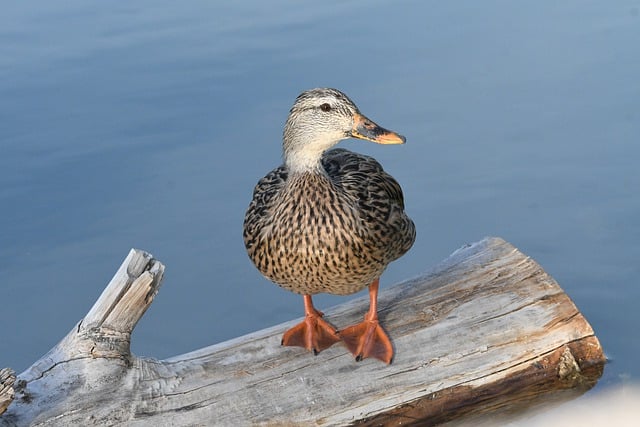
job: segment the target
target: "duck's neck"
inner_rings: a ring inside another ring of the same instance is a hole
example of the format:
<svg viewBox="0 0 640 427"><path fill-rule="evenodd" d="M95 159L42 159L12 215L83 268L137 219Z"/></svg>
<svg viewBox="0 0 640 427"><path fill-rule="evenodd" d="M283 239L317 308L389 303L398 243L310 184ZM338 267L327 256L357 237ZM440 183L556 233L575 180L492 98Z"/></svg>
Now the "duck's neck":
<svg viewBox="0 0 640 427"><path fill-rule="evenodd" d="M304 135L303 138L286 138L286 134L283 146L283 154L284 162L288 169L292 173L319 172L323 171L321 160L324 152L339 142L333 139L310 139L314 137L310 135Z"/></svg>
<svg viewBox="0 0 640 427"><path fill-rule="evenodd" d="M307 149L303 150L295 150L287 151L285 148L283 155L285 164L290 173L321 172L323 169L321 163L322 154L326 150L311 150Z"/></svg>
<svg viewBox="0 0 640 427"><path fill-rule="evenodd" d="M337 144L340 140L346 137L338 131L327 131L322 129L318 130L314 123L309 124L301 123L297 120L297 116L292 114L288 117L283 134L283 156L285 164L290 172L315 172L323 170L321 163L322 156L325 151Z"/></svg>

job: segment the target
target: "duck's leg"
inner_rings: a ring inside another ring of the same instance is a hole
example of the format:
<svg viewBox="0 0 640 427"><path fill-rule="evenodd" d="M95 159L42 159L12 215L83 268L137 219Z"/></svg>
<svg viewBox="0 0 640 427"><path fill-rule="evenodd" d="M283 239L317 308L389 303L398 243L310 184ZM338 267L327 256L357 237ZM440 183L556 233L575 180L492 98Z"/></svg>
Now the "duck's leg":
<svg viewBox="0 0 640 427"><path fill-rule="evenodd" d="M379 324L377 312L377 300L379 284L379 279L377 279L369 285L370 307L368 312L365 316L364 321L338 332L340 337L347 347L356 357L357 361L370 357L376 358L388 364L391 363L393 356L393 347L387 334Z"/></svg>
<svg viewBox="0 0 640 427"><path fill-rule="evenodd" d="M321 351L340 341L340 338L337 333L336 329L323 319L323 313L315 309L313 305L311 295L304 295L305 319L300 323L285 332L283 336L281 344L285 346L299 346L314 352L316 355Z"/></svg>

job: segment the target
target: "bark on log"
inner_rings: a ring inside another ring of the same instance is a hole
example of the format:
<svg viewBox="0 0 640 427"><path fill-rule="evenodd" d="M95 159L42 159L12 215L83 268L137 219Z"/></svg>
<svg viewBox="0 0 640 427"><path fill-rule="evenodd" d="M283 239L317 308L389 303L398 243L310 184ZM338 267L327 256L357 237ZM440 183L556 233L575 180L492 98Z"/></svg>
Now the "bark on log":
<svg viewBox="0 0 640 427"><path fill-rule="evenodd" d="M183 355L161 361L133 356L129 350L130 334L158 290L165 267L144 252L133 249L99 299L87 315L55 348L18 377L13 388L6 370L5 393L0 380L0 403L15 390L15 399L0 418L0 426L45 425L279 425L431 425L503 412L519 411L534 404L573 397L591 388L602 374L605 358L591 327L562 289L537 263L500 238L489 238L458 250L430 272L382 291L379 299L380 319L394 342L396 356L391 366L369 359L357 363L344 347L336 345L315 357L302 349L279 346L282 333L299 319ZM359 321L368 307L368 298L359 298L326 311L325 317L340 328Z"/></svg>

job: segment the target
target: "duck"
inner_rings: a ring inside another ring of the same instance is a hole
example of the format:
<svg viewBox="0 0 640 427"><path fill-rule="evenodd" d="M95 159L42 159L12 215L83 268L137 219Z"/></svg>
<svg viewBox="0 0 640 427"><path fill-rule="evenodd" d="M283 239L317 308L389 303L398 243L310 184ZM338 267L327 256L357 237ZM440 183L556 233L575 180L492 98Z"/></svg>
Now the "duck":
<svg viewBox="0 0 640 427"><path fill-rule="evenodd" d="M317 88L303 91L292 105L284 127L282 149L283 164L266 174L256 185L244 218L243 239L249 258L263 276L283 288L303 296L305 318L285 332L281 345L302 347L316 354L338 342L342 342L358 361L371 357L390 364L394 356L392 341L379 322L377 304L380 278L388 265L409 251L416 238L415 224L405 212L403 192L398 182L372 157L334 146L344 139L354 138L386 145L406 143L406 138L396 132L385 129L366 117L346 94L334 88ZM312 297L317 294L351 295L368 287L370 305L362 322L339 330L323 318L323 313L314 307Z"/></svg>

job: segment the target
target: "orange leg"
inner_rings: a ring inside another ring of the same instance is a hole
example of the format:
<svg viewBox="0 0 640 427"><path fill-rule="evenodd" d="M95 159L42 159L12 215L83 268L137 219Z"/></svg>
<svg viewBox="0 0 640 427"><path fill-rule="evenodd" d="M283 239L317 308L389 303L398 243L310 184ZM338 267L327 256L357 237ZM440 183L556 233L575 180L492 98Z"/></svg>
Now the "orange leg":
<svg viewBox="0 0 640 427"><path fill-rule="evenodd" d="M300 323L285 332L283 336L281 344L285 346L298 346L303 347L317 355L321 351L329 347L341 339L337 334L336 329L323 319L323 313L315 309L313 305L311 295L304 295L305 319Z"/></svg>
<svg viewBox="0 0 640 427"><path fill-rule="evenodd" d="M356 357L356 362L368 357L376 358L388 364L391 363L393 356L393 348L388 336L379 324L377 312L377 300L379 284L379 279L377 279L369 285L370 307L369 312L364 316L364 321L338 332L340 337L347 347Z"/></svg>

